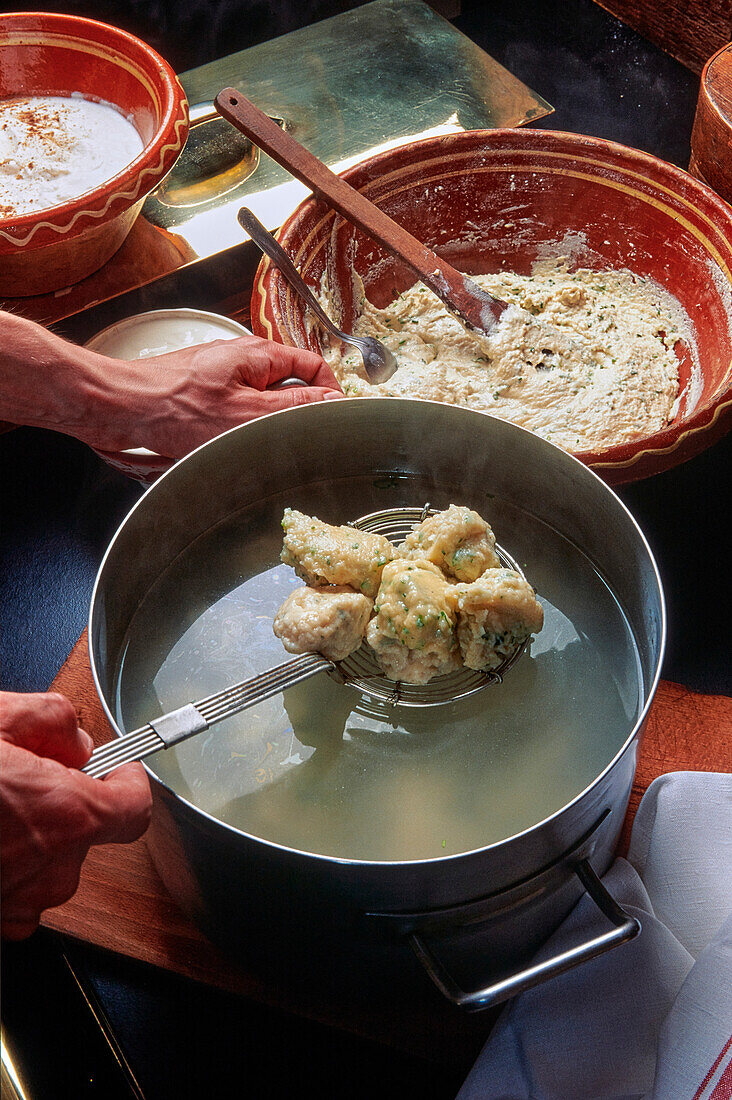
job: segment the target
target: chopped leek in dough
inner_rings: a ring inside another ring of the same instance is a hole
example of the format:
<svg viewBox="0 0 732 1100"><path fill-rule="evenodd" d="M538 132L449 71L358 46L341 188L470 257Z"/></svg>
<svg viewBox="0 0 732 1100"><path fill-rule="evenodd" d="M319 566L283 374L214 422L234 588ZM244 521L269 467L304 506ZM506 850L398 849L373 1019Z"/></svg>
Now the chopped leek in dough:
<svg viewBox="0 0 732 1100"><path fill-rule="evenodd" d="M526 428L574 453L601 450L663 429L674 416L680 391L676 345L682 338L697 371L692 325L676 299L657 283L624 270L569 270L565 260L538 262L529 276L506 271L475 277L478 284L510 305L489 335L468 332L429 288L418 282L381 310L365 299L353 333L378 338L396 355L398 370L385 384L370 384L359 353L323 335L324 355L348 397L419 397L490 413ZM330 308L328 289L322 295Z"/></svg>
<svg viewBox="0 0 732 1100"><path fill-rule="evenodd" d="M367 640L374 651L381 667L390 679L415 684L424 684L434 677L452 671L460 666L456 632L456 618L449 601L450 586L436 565L426 560L397 560L385 566L375 605L375 615L367 629Z"/></svg>
<svg viewBox="0 0 732 1100"><path fill-rule="evenodd" d="M316 518L288 508L284 513L282 525L285 532L281 560L294 568L297 574L310 586L345 585L370 597L374 597L378 589L384 565L395 557L395 549L385 537L347 526L330 526Z"/></svg>
<svg viewBox="0 0 732 1100"><path fill-rule="evenodd" d="M451 504L447 509L427 518L415 527L398 549L400 557L421 558L436 564L448 577L467 582L476 580L487 568L498 567L501 563L495 552L495 538L489 524L473 510Z"/></svg>
<svg viewBox="0 0 732 1100"><path fill-rule="evenodd" d="M373 601L362 594L342 586L321 588L301 587L292 592L279 609L274 621L274 632L290 653L318 652L332 661L343 660L361 645L373 606Z"/></svg>
<svg viewBox="0 0 732 1100"><path fill-rule="evenodd" d="M543 610L531 585L514 570L503 568L488 569L476 582L453 585L450 594L451 605L457 616L457 635L463 662L467 667L477 670L489 670L495 668L532 634L537 632L543 627Z"/></svg>

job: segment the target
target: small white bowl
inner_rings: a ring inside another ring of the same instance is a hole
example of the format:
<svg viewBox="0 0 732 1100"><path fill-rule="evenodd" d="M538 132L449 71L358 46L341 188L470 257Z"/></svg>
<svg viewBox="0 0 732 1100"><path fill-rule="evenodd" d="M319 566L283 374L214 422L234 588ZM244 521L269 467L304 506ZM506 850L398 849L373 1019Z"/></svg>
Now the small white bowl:
<svg viewBox="0 0 732 1100"><path fill-rule="evenodd" d="M90 339L85 346L90 349L113 358L129 360L141 360L153 356L222 339L228 340L251 334L249 329L228 317L207 311L188 308L156 310L128 317L105 328ZM171 460L144 448L135 448L119 452L96 451L109 465L128 476L148 485L173 464Z"/></svg>

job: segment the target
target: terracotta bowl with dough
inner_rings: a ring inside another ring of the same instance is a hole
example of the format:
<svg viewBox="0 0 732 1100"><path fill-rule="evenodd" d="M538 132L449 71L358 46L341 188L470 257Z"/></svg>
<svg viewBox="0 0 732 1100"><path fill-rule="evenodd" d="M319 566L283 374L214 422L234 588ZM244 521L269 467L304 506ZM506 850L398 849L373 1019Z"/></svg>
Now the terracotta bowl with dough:
<svg viewBox="0 0 732 1100"><path fill-rule="evenodd" d="M139 39L113 26L70 15L45 13L0 14L0 99L34 95L67 96L77 92L90 99L114 103L133 123L145 144L140 154L115 176L75 199L40 211L0 220L0 294L11 297L41 294L75 283L100 268L121 246L141 209L145 197L167 174L183 147L188 133L187 100L173 70L156 52Z"/></svg>
<svg viewBox="0 0 732 1100"><path fill-rule="evenodd" d="M380 153L344 172L344 177L417 237L462 270L472 274L509 270L528 275L536 259L566 255L572 268L625 269L656 280L677 298L689 317L697 349L698 366L687 352L678 350L681 399L675 416L663 430L601 451L576 455L612 485L637 480L684 462L716 441L732 426L732 209L705 185L687 173L638 150L583 135L525 129L497 129L436 137ZM313 196L300 205L280 229L279 239L310 285L317 288L326 271L344 331L351 331L358 309L351 277L351 266L362 278L368 299L381 308L415 281L409 270ZM302 303L266 258L257 272L252 300L252 326L255 333L284 343L321 350Z"/></svg>

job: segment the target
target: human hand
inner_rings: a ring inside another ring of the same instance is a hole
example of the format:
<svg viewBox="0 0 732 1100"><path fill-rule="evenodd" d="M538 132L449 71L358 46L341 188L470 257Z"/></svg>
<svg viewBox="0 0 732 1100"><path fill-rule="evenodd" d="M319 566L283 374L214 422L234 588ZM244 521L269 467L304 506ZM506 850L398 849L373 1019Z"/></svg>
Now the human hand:
<svg viewBox="0 0 732 1100"><path fill-rule="evenodd" d="M117 360L75 345L28 320L0 310L0 420L57 430L74 436L98 450L113 452L143 446L173 460L230 428L270 412L324 399L344 397L333 374L320 355L250 336L198 345L139 361ZM302 379L307 385L278 390L270 388L290 376Z"/></svg>
<svg viewBox="0 0 732 1100"><path fill-rule="evenodd" d="M92 750L92 739L79 727L73 705L60 694L19 694L0 692L0 788L1 934L8 939L22 939L34 932L44 909L63 904L76 892L82 864L92 844L129 842L138 838L148 826L151 806L150 788L143 768L138 763L123 766L103 780L92 779L78 770L87 762Z"/></svg>
<svg viewBox="0 0 732 1100"><path fill-rule="evenodd" d="M101 449L120 450L132 446L144 446L165 457L176 459L230 428L269 413L299 405L343 396L333 373L319 355L302 349L282 345L253 336L244 336L232 341L216 341L125 364L115 416L109 427L116 435L115 446L106 443ZM277 383L291 377L303 380L307 385L272 389ZM122 370L119 362L106 373Z"/></svg>

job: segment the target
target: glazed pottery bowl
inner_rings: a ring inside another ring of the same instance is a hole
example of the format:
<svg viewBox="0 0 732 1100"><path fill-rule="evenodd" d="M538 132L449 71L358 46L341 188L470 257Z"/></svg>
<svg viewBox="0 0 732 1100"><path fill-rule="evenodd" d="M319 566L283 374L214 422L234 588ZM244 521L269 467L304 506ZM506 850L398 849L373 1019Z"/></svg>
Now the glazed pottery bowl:
<svg viewBox="0 0 732 1100"><path fill-rule="evenodd" d="M122 244L141 208L144 198L165 177L184 145L188 129L187 101L173 70L155 51L129 33L95 21L63 14L19 13L0 16L0 99L34 95L66 96L77 93L92 100L112 103L133 122L145 145L139 155L113 177L77 198L42 211L0 220L0 294L15 296L39 294L75 283L103 265Z"/></svg>
<svg viewBox="0 0 732 1100"><path fill-rule="evenodd" d="M680 400L672 421L661 431L600 451L576 455L612 484L640 479L685 461L721 437L732 423L732 211L713 191L685 172L640 151L592 137L526 128L467 132L432 138L379 154L346 171L343 177L421 240L469 274L507 270L529 275L535 260L565 255L571 268L624 269L655 280L673 294L686 312L698 356L695 364L688 352L679 353ZM278 237L310 285L318 289L326 273L344 331L351 331L358 309L351 269L362 278L367 298L381 308L414 282L413 274L314 196L301 204L283 226ZM258 269L252 301L252 327L258 335L320 351L318 330L312 327L301 302L266 258Z"/></svg>

